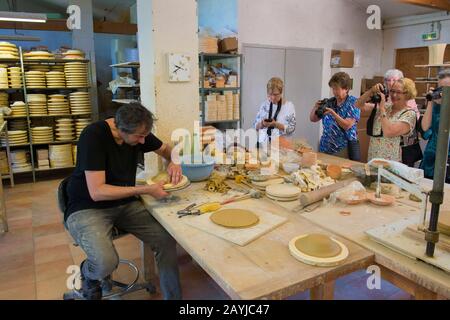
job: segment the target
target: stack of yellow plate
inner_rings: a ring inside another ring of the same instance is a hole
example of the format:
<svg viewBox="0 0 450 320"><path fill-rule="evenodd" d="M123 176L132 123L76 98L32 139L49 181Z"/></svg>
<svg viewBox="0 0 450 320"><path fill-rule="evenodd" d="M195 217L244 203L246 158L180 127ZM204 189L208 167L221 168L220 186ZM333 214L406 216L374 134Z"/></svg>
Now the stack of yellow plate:
<svg viewBox="0 0 450 320"><path fill-rule="evenodd" d="M8 74L8 70L6 66L7 65L0 65L0 89L8 89L9 87Z"/></svg>
<svg viewBox="0 0 450 320"><path fill-rule="evenodd" d="M77 145L73 145L72 148L72 152L74 163L76 166L77 154Z"/></svg>
<svg viewBox="0 0 450 320"><path fill-rule="evenodd" d="M73 166L72 145L70 144L66 144L62 145L50 145L49 148L49 155L50 165L52 168L69 167Z"/></svg>
<svg viewBox="0 0 450 320"><path fill-rule="evenodd" d="M27 71L29 72L25 72L25 76L26 84L27 88L46 88L45 73L41 71Z"/></svg>
<svg viewBox="0 0 450 320"><path fill-rule="evenodd" d="M71 49L73 50L68 50L64 53L63 54L64 59L84 59L85 57L85 56L84 52L80 51L81 50L77 50Z"/></svg>
<svg viewBox="0 0 450 320"><path fill-rule="evenodd" d="M12 120L8 121L8 130L27 130L28 128L27 120L25 119L15 119L17 120Z"/></svg>
<svg viewBox="0 0 450 320"><path fill-rule="evenodd" d="M70 113L69 103L65 95L59 94L48 95L48 104L47 102L49 116L50 115L65 115Z"/></svg>
<svg viewBox="0 0 450 320"><path fill-rule="evenodd" d="M65 65L66 84L68 88L88 87L87 67L87 63L79 62L67 62Z"/></svg>
<svg viewBox="0 0 450 320"><path fill-rule="evenodd" d="M90 96L89 92L74 92L69 94L69 96L71 111L72 114L86 114L91 113L91 105Z"/></svg>
<svg viewBox="0 0 450 320"><path fill-rule="evenodd" d="M48 126L39 126L31 128L32 138L32 142L36 144L37 143L46 143L53 142L53 128Z"/></svg>
<svg viewBox="0 0 450 320"><path fill-rule="evenodd" d="M50 71L50 66L48 65L41 64L37 64L35 65L27 65L27 71L40 71L45 73Z"/></svg>
<svg viewBox="0 0 450 320"><path fill-rule="evenodd" d="M77 119L76 118L75 123L76 135L78 141L83 130L91 121L90 119Z"/></svg>
<svg viewBox="0 0 450 320"><path fill-rule="evenodd" d="M28 94L27 97L29 111L31 116L38 116L47 115L47 98L45 94Z"/></svg>
<svg viewBox="0 0 450 320"><path fill-rule="evenodd" d="M32 169L29 154L27 150L13 150L15 151L11 151L11 158L12 170L14 173L27 171L31 171Z"/></svg>
<svg viewBox="0 0 450 320"><path fill-rule="evenodd" d="M20 145L28 143L28 138L27 131L25 130L10 130L12 131L8 131L8 137L9 145L12 146L16 145ZM2 136L0 139L1 139L1 143L4 147L6 144L6 136Z"/></svg>
<svg viewBox="0 0 450 320"><path fill-rule="evenodd" d="M19 67L9 67L8 70L9 82L9 86L12 88L22 88L22 79L21 68Z"/></svg>
<svg viewBox="0 0 450 320"><path fill-rule="evenodd" d="M64 72L56 71L51 71L46 73L46 76L47 88L63 88L66 86L65 81L65 77Z"/></svg>
<svg viewBox="0 0 450 320"><path fill-rule="evenodd" d="M9 169L8 158L6 152L7 151L0 151L0 173L4 175L9 173Z"/></svg>
<svg viewBox="0 0 450 320"><path fill-rule="evenodd" d="M75 140L74 127L73 120L71 119L57 119L56 122L55 130L56 134L56 141L70 141Z"/></svg>
<svg viewBox="0 0 450 320"><path fill-rule="evenodd" d="M11 116L27 116L26 105L24 102L20 101L15 101L10 107L12 111Z"/></svg>
<svg viewBox="0 0 450 320"><path fill-rule="evenodd" d="M9 94L5 92L0 92L0 107L8 107L9 105Z"/></svg>
<svg viewBox="0 0 450 320"><path fill-rule="evenodd" d="M60 64L56 65L54 65L50 66L50 71L59 71L64 73L64 65Z"/></svg>
<svg viewBox="0 0 450 320"><path fill-rule="evenodd" d="M53 54L45 51L32 51L23 54L25 60L46 60L53 59L55 58Z"/></svg>
<svg viewBox="0 0 450 320"><path fill-rule="evenodd" d="M0 58L3 59L19 59L19 53L16 45L8 42L0 42Z"/></svg>

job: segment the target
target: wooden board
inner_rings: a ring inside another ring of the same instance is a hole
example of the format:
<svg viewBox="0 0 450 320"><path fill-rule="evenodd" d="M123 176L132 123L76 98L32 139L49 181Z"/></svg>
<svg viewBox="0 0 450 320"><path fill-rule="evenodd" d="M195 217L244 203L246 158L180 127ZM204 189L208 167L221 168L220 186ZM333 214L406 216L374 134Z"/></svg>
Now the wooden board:
<svg viewBox="0 0 450 320"><path fill-rule="evenodd" d="M258 224L248 228L227 228L217 225L210 220L211 213L203 214L199 216L191 216L183 217L182 221L198 229L236 244L240 246L244 246L283 224L287 219L263 210L262 211L250 210L253 211L258 216L259 220ZM250 209L240 204L233 205L229 205L225 208L230 209L234 208L241 209Z"/></svg>

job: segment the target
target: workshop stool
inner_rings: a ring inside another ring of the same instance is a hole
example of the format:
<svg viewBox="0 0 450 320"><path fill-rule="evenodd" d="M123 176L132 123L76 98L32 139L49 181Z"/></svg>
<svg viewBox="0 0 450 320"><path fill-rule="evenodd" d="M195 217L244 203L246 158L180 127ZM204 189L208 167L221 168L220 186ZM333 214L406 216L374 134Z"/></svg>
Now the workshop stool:
<svg viewBox="0 0 450 320"><path fill-rule="evenodd" d="M156 287L149 281L142 283L137 283L140 273L138 268L132 261L120 259L118 264L123 264L128 266L133 271L134 279L128 284L123 283L113 280L111 276L109 276L101 282L103 292L111 292L111 293L102 296L102 299L110 299L115 298L134 292L141 290L145 290L149 293L152 294L156 293ZM69 178L66 178L60 182L57 191L57 199L59 208L63 216L63 222L64 220L64 214L67 209L68 198L67 191L67 185ZM71 291L64 293L63 298L65 300L84 299L81 291L76 289L71 290ZM115 240L129 234L114 227L112 233L112 239ZM148 247L143 249L144 258L145 260L145 252L148 255L150 249ZM78 246L78 244L74 242L74 246ZM115 288L115 287L119 289L112 292ZM144 244L144 248L148 245ZM67 230L65 222L64 225Z"/></svg>

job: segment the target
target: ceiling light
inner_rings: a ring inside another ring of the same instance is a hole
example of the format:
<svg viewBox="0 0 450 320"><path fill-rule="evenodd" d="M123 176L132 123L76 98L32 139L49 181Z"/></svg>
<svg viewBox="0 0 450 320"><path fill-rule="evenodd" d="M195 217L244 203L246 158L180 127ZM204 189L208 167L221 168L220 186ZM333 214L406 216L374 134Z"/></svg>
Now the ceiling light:
<svg viewBox="0 0 450 320"><path fill-rule="evenodd" d="M43 23L47 22L47 18L46 14L34 13L20 12L4 11L0 11L0 21L26 22Z"/></svg>

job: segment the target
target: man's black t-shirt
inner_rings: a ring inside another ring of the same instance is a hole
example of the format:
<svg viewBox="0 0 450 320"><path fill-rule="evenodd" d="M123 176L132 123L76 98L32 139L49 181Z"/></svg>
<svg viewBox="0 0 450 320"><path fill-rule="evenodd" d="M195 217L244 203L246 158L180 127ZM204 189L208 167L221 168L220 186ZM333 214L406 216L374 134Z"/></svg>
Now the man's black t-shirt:
<svg viewBox="0 0 450 320"><path fill-rule="evenodd" d="M148 152L157 150L162 146L162 142L155 136L151 133L145 138L145 144L140 144L133 146L123 143L120 145L115 141L110 128L106 121L98 121L87 126L81 134L77 147L77 156L76 167L68 183L67 189L68 197L68 209L66 213L65 220L71 213L85 209L102 208L109 208L125 204L137 198L134 197L109 201L100 201L94 202L90 196L87 185L85 171L105 171L106 184L118 186L134 186L135 184L138 155L139 151Z"/></svg>

